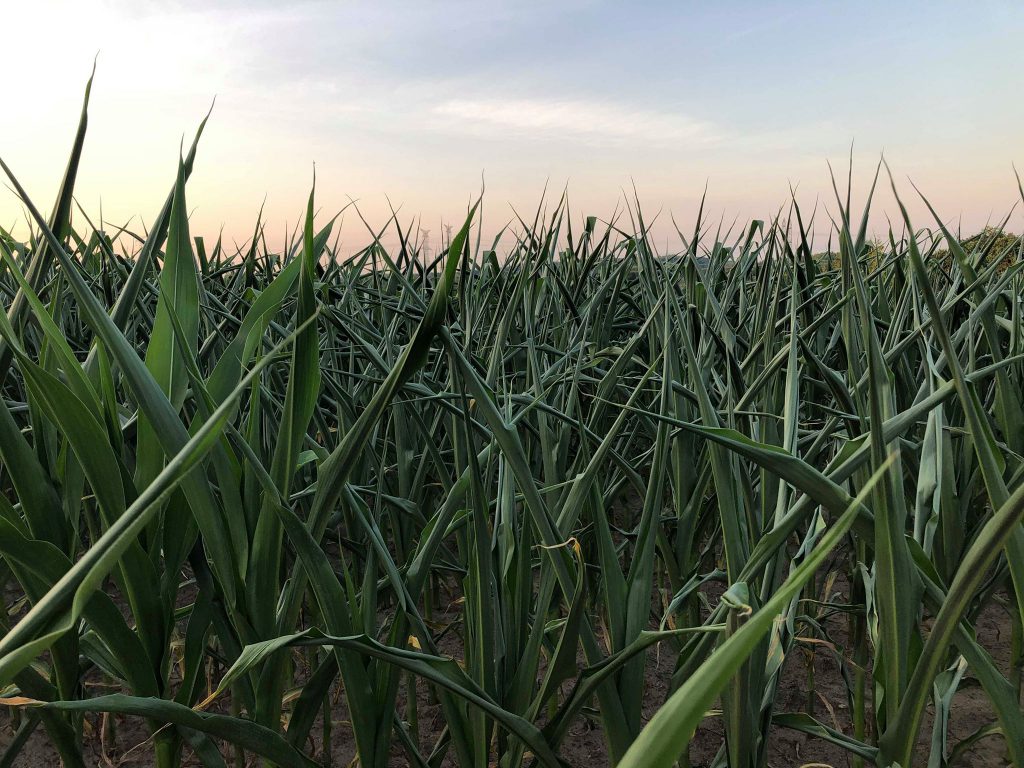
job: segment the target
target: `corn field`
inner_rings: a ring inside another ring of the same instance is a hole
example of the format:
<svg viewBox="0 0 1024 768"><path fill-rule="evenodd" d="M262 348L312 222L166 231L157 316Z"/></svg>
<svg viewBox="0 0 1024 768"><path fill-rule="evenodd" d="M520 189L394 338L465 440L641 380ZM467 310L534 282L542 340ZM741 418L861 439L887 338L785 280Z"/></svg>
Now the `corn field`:
<svg viewBox="0 0 1024 768"><path fill-rule="evenodd" d="M778 216L730 230L698 216L673 254L656 253L638 203L611 222L573 216L564 197L481 243L481 201L443 250L431 258L397 214L353 255L342 254L312 192L301 229L283 249L267 248L261 222L241 251L192 235L185 196L200 136L181 160L166 203L145 234L106 230L75 205L72 192L86 134L88 92L62 187L48 219L2 164L34 227L26 243L0 232L0 382L0 585L0 696L7 712L0 766L26 765L27 745L43 740L65 767L87 766L98 723L140 724L148 763L160 766L338 766L338 744L358 766L768 766L772 741L783 731L838 750L847 766L963 765L967 750L985 740L1010 764L1024 768L1024 632L1024 315L1021 241L996 230L965 248L936 211L922 229L901 204L884 243L867 240L872 192L838 181L834 198L811 214L792 201ZM816 706L813 655L835 664L842 695ZM952 739L964 688L982 692L983 722ZM603 757L579 761L568 746L583 727L600 733ZM794 678L809 691L806 707L779 706ZM983 636L977 622L993 612L1005 618L1006 635ZM814 254L811 230L830 230L827 259ZM698 737L713 745L706 759L691 754ZM892 192L920 199L907 182Z"/></svg>

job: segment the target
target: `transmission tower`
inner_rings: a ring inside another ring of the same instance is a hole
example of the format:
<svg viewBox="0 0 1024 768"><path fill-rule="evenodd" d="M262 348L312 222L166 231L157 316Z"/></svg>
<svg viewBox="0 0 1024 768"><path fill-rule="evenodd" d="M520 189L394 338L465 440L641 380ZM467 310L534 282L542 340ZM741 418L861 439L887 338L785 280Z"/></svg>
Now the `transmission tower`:
<svg viewBox="0 0 1024 768"><path fill-rule="evenodd" d="M421 245L420 250L424 261L428 261L430 257L429 247L430 249L430 230L424 229L421 232Z"/></svg>

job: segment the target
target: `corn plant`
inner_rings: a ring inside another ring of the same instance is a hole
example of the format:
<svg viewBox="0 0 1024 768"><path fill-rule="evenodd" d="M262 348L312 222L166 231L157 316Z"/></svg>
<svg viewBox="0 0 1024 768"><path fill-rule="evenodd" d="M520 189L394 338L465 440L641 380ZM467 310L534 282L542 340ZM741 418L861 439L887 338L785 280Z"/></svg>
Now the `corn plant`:
<svg viewBox="0 0 1024 768"><path fill-rule="evenodd" d="M50 217L43 216L6 162L0 162L32 225L26 242L0 230L0 385L0 578L7 603L0 621L0 690L12 727L0 763L13 766L33 739L48 740L65 766L86 766L90 717L141 718L154 764L325 766L340 752L364 765L560 766L571 762L573 730L588 722L601 731L609 765L689 766L694 743L712 743L713 766L767 767L773 734L784 729L843 749L854 764L949 766L981 738L1000 738L1009 763L1024 767L1021 670L1024 665L1024 405L1023 244L999 226L965 239L929 207L934 226L916 230L888 169L880 168L857 219L850 182L828 206L830 244L818 254L811 234L827 214L802 210L795 198L774 217L736 230L711 226L702 210L671 253L657 252L636 199L611 221L574 217L567 195L513 220L486 246L482 198L441 252L429 256L416 228L394 214L353 254L342 253L311 191L300 231L271 248L261 214L248 242L233 248L192 233L185 197L205 119L177 169L166 202L144 235L95 221L74 203L74 181L85 146L89 86L66 173ZM813 705L787 712L777 704L811 645L829 648L841 670L849 723L822 720ZM983 688L993 719L968 737L951 740L958 690L969 673ZM899 212L884 242L867 239L875 188L884 169ZM995 662L993 639L975 631L982 612L1003 611L1012 635L1010 665ZM653 701L652 675L667 677L668 697ZM97 679L115 691L93 696Z"/></svg>

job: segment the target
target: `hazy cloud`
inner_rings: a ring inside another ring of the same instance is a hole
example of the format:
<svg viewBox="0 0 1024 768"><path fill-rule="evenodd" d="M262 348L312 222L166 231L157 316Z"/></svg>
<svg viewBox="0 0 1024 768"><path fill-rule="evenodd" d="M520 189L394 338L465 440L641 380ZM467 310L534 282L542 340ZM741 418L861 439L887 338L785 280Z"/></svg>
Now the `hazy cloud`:
<svg viewBox="0 0 1024 768"><path fill-rule="evenodd" d="M681 114L640 108L622 103L580 100L488 99L450 99L433 108L433 114L441 127L497 137L506 137L511 133L527 138L580 140L596 144L628 142L641 142L671 145L693 145L710 143L718 138L713 124Z"/></svg>

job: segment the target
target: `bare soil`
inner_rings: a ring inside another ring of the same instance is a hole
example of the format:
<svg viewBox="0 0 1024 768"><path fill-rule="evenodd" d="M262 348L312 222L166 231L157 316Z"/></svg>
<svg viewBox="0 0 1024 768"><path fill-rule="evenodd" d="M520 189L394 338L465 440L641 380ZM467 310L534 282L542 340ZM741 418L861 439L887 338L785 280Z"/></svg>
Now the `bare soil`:
<svg viewBox="0 0 1024 768"><path fill-rule="evenodd" d="M775 712L806 712L845 734L852 734L849 699L839 659L850 660L843 645L846 641L845 617L836 615L824 618L822 626L832 643L803 642L788 656L775 703ZM145 723L137 718L89 714L84 723L86 762L92 766L132 768L153 765L152 744ZM853 766L852 757L838 745L775 725L771 731L768 747L769 765L779 768L802 766ZM950 748L996 718L980 685L968 673L956 695L947 734ZM332 730L329 759L323 748L322 723L315 724L306 752L320 763L337 767L353 765L355 754L344 696L337 687L332 693ZM598 721L585 716L576 720L560 749L561 756L573 767L598 768L609 765L605 743ZM1005 673L1010 665L1010 618L1004 609L993 605L982 614L976 624L978 639ZM648 650L644 718L651 717L667 697L675 660L668 647ZM712 712L690 742L689 755L693 767L708 766L724 744L721 720ZM445 726L441 710L424 685L417 685L417 706L422 753L428 754ZM1002 737L997 735L980 740L962 754L956 766L1008 766ZM39 726L13 765L24 768L58 765L56 754ZM933 725L930 707L922 728L917 764L926 766ZM10 709L0 717L0 749L10 742L19 714ZM461 654L461 639L456 631L448 631L439 640L441 652L458 658ZM391 765L396 768L410 764L396 736ZM87 680L87 696L110 692L101 680ZM184 766L200 765L185 746ZM721 590L712 585L707 589L709 599L717 599ZM231 746L223 745L222 751L230 765L233 753ZM398 710L404 714L406 705L403 685ZM259 760L247 755L245 766L259 766ZM450 755L444 765L456 765ZM458 614L453 610L449 618L454 621Z"/></svg>

